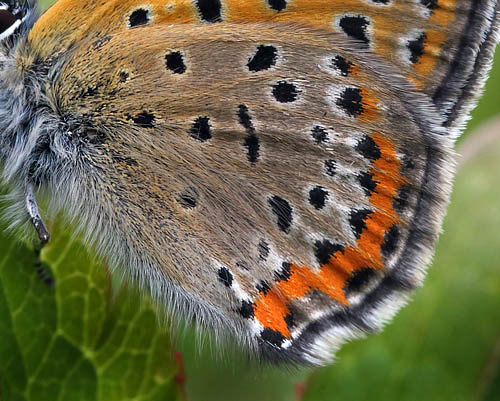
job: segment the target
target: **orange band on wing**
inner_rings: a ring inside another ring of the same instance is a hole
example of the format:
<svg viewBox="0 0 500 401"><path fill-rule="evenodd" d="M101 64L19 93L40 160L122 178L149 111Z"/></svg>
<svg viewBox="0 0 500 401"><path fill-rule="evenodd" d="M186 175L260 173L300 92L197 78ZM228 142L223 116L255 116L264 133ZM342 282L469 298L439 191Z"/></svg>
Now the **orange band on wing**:
<svg viewBox="0 0 500 401"><path fill-rule="evenodd" d="M377 185L370 198L370 202L375 210L365 221L367 227L362 230L356 247L348 247L341 251L337 251L330 259L328 263L320 266L319 270L304 266L291 265L289 279L277 282L268 292L261 292L253 307L256 319L266 328L278 332L286 338L290 338L291 333L285 319L290 313L289 305L292 301L305 296L312 291L320 291L338 303L347 306L348 302L344 290L352 273L358 270L368 267L379 270L384 267L381 251L385 233L395 224L400 221L393 207L393 199L397 196L397 191L406 180L400 173L401 165L396 155L394 143L378 133L374 133L371 137L380 150L381 157L373 162L373 168L370 172Z"/></svg>

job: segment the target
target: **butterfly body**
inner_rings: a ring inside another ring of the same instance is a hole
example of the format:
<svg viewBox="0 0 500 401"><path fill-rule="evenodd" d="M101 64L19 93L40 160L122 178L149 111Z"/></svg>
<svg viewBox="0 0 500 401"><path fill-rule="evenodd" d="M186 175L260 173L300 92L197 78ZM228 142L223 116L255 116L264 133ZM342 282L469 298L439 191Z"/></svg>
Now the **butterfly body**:
<svg viewBox="0 0 500 401"><path fill-rule="evenodd" d="M16 45L3 51L0 94L1 154L5 163L4 176L23 195L32 185L46 192L53 208L78 221L87 238L115 267L120 267L174 312L222 334L230 333L264 358L308 364L324 364L343 341L378 329L422 282L425 265L429 262L450 191L453 168L452 141L472 93L482 54L476 50L476 62L453 67L461 56L442 46L459 42L455 30L475 36L464 27L474 19L461 17L473 8L468 2L439 2L439 9L416 3L417 13L410 14L410 2L379 3L353 2L332 6L323 1L197 1L156 2L90 1L77 5L74 1L62 0L27 28ZM418 25L421 40L386 34L390 24L412 36ZM461 82L443 86L460 69ZM402 20L395 22L391 14L398 11ZM483 47L494 42L483 37Z"/></svg>

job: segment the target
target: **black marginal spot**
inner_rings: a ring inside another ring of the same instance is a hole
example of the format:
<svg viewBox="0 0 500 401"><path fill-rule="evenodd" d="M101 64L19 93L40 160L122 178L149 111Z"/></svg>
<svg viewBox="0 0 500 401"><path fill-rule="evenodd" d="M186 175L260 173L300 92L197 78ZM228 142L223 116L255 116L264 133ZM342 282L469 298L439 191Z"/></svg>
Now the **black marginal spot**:
<svg viewBox="0 0 500 401"><path fill-rule="evenodd" d="M364 157L369 159L372 161L378 160L381 156L381 152L378 146L373 139L369 136L365 136L357 144L356 148Z"/></svg>
<svg viewBox="0 0 500 401"><path fill-rule="evenodd" d="M356 293L361 291L377 276L377 272L373 269L369 268L363 268L353 272L347 281L347 283L344 289L345 294L348 295L353 292Z"/></svg>
<svg viewBox="0 0 500 401"><path fill-rule="evenodd" d="M209 117L205 116L200 116L194 122L192 127L189 132L192 137L200 142L204 142L212 138L211 127L209 123Z"/></svg>
<svg viewBox="0 0 500 401"><path fill-rule="evenodd" d="M311 135L315 143L318 144L325 143L328 139L328 133L325 128L317 125L313 127L311 131Z"/></svg>
<svg viewBox="0 0 500 401"><path fill-rule="evenodd" d="M220 267L218 271L218 276L220 281L227 287L231 287L233 281L233 277L230 271L225 267Z"/></svg>
<svg viewBox="0 0 500 401"><path fill-rule="evenodd" d="M339 71L342 76L346 77L350 74L350 69L353 65L353 64L343 57L339 55L336 55L332 60L332 66Z"/></svg>
<svg viewBox="0 0 500 401"><path fill-rule="evenodd" d="M247 105L239 105L238 110L238 116L240 124L245 128L248 134L244 141L244 145L247 149L247 153L248 159L251 163L255 163L259 157L260 143L259 139L255 133L255 129L254 129Z"/></svg>
<svg viewBox="0 0 500 401"><path fill-rule="evenodd" d="M287 262L282 262L282 267L279 271L275 272L275 277L276 281L288 281L291 276L291 264Z"/></svg>
<svg viewBox="0 0 500 401"><path fill-rule="evenodd" d="M366 196L371 196L372 193L375 189L378 183L378 182L373 180L373 174L366 172L362 172L362 173L358 175L358 179L365 192Z"/></svg>
<svg viewBox="0 0 500 401"><path fill-rule="evenodd" d="M283 103L288 103L296 101L298 97L298 90L294 84L289 83L285 81L281 81L273 85L273 95L278 102Z"/></svg>
<svg viewBox="0 0 500 401"><path fill-rule="evenodd" d="M320 186L315 187L309 191L309 200L310 204L316 208L317 210L321 210L325 206L327 198L329 197L329 195L328 191L324 188Z"/></svg>
<svg viewBox="0 0 500 401"><path fill-rule="evenodd" d="M279 331L273 330L269 328L265 328L262 332L261 334L261 338L265 341L275 346L276 346L280 347L285 340L285 338Z"/></svg>
<svg viewBox="0 0 500 401"><path fill-rule="evenodd" d="M361 89L349 87L345 89L336 102L337 106L342 107L347 114L352 117L357 117L362 114L364 110L361 93Z"/></svg>
<svg viewBox="0 0 500 401"><path fill-rule="evenodd" d="M332 159L327 159L329 160L325 160L324 164L325 170L326 175L331 176L333 177L336 173L337 163Z"/></svg>
<svg viewBox="0 0 500 401"><path fill-rule="evenodd" d="M406 184L403 184L397 191L397 196L393 201L393 207L400 215L405 210L408 204L409 197L410 193L410 185Z"/></svg>
<svg viewBox="0 0 500 401"><path fill-rule="evenodd" d="M247 301L242 301L241 306L238 311L241 316L246 319L250 319L254 317L254 304Z"/></svg>
<svg viewBox="0 0 500 401"><path fill-rule="evenodd" d="M149 10L141 8L136 10L130 15L129 20L129 26L132 27L143 25L147 24L149 22L150 18L149 14Z"/></svg>
<svg viewBox="0 0 500 401"><path fill-rule="evenodd" d="M384 238L384 242L381 247L381 251L384 256L390 256L396 249L400 236L400 231L398 227L399 226L393 225L385 234Z"/></svg>
<svg viewBox="0 0 500 401"><path fill-rule="evenodd" d="M371 0L375 3L378 4L382 4L387 5L389 2L389 0Z"/></svg>
<svg viewBox="0 0 500 401"><path fill-rule="evenodd" d="M370 23L368 19L361 15L356 16L345 16L340 19L339 25L346 34L352 38L360 41L367 45L368 45L370 41L366 33L367 28Z"/></svg>
<svg viewBox="0 0 500 401"><path fill-rule="evenodd" d="M212 23L222 22L222 16L221 12L222 6L220 0L196 0L196 4L202 19L207 22Z"/></svg>
<svg viewBox="0 0 500 401"><path fill-rule="evenodd" d="M292 328L296 327L296 325L293 312L290 311L284 318L286 324L288 329L292 329Z"/></svg>
<svg viewBox="0 0 500 401"><path fill-rule="evenodd" d="M184 62L181 52L177 51L178 52L172 52L166 55L165 57L166 67L171 71L176 74L181 74L185 73L187 68Z"/></svg>
<svg viewBox="0 0 500 401"><path fill-rule="evenodd" d="M360 210L351 210L349 222L357 239L361 237L362 230L367 228L366 221L365 221L368 216L374 212L367 209L362 209Z"/></svg>
<svg viewBox="0 0 500 401"><path fill-rule="evenodd" d="M135 124L145 128L153 128L154 126L155 118L154 114L152 114L146 111L144 111L134 116L129 115L131 114L127 114L127 119L132 120Z"/></svg>
<svg viewBox="0 0 500 401"><path fill-rule="evenodd" d="M292 208L288 201L278 196L272 196L268 202L271 207L273 212L277 217L277 224L281 231L287 233L290 231L290 227L292 222Z"/></svg>
<svg viewBox="0 0 500 401"><path fill-rule="evenodd" d="M199 200L199 193L197 189L193 187L190 187L186 189L181 193L179 200L180 203L184 208L191 209L195 208L198 204Z"/></svg>
<svg viewBox="0 0 500 401"><path fill-rule="evenodd" d="M265 295L271 288L268 282L266 281L260 281L258 285L257 283L256 289L261 293Z"/></svg>
<svg viewBox="0 0 500 401"><path fill-rule="evenodd" d="M250 71L254 72L258 72L263 70L267 70L276 64L277 56L277 50L274 46L266 45L260 45L257 49L256 54L251 58L249 60L247 65Z"/></svg>
<svg viewBox="0 0 500 401"><path fill-rule="evenodd" d="M420 0L421 4L425 7L431 10L435 10L439 8L438 1L440 0Z"/></svg>
<svg viewBox="0 0 500 401"><path fill-rule="evenodd" d="M314 253L317 260L320 265L324 265L329 263L330 259L334 256L335 253L339 251L343 251L344 247L337 243L333 243L326 239L322 241L316 241L314 245L315 249Z"/></svg>
<svg viewBox="0 0 500 401"><path fill-rule="evenodd" d="M271 9L272 9L279 12L285 9L287 5L287 1L285 0L267 0L268 3Z"/></svg>
<svg viewBox="0 0 500 401"><path fill-rule="evenodd" d="M413 40L409 40L407 43L407 48L409 49L410 53L410 60L413 64L417 63L422 56L424 51L425 46L425 42L427 38L425 32L424 32L420 34L420 35L417 39Z"/></svg>
<svg viewBox="0 0 500 401"><path fill-rule="evenodd" d="M270 251L269 245L265 240L261 239L258 245L259 257L260 261L264 261L268 258Z"/></svg>

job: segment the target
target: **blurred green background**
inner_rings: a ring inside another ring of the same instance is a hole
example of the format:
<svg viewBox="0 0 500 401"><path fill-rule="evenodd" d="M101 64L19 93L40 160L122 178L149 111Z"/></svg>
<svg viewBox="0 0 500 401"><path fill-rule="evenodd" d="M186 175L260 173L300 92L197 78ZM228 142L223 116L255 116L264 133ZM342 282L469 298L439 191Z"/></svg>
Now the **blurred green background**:
<svg viewBox="0 0 500 401"><path fill-rule="evenodd" d="M500 122L488 135L480 133L480 126L500 114L500 52L497 52L495 67L490 76L486 91L473 115L466 134L458 143L458 149L468 157L460 167L455 182L455 188L435 257L424 287L415 293L413 301L399 313L380 335L348 344L337 354L337 362L331 366L316 370L285 370L271 367L261 368L234 357L228 352L221 356L216 348L196 345L195 335L188 330L180 335L176 346L184 358L186 394L166 392L156 400L188 399L192 401L348 401L352 400L417 401L500 401ZM145 344L152 341L151 332L157 333L150 323L136 326L134 336L142 337ZM129 394L118 399L130 400L149 399ZM93 352L84 351L88 360L100 361ZM120 362L132 366L133 352ZM166 365L179 369L179 365L164 356ZM491 139L478 149L473 145L485 139ZM66 401L76 399L71 396L64 397L60 393L58 398ZM166 380L172 380L172 373L167 368ZM28 399L51 399L37 397L35 392ZM113 374L120 380L119 370ZM148 386L154 386L156 376ZM135 375L133 369L127 378Z"/></svg>

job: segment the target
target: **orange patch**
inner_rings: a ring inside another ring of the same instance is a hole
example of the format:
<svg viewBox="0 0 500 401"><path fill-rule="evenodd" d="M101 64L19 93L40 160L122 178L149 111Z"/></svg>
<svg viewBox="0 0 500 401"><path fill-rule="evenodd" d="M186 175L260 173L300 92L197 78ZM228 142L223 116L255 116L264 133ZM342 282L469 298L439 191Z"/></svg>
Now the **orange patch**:
<svg viewBox="0 0 500 401"><path fill-rule="evenodd" d="M370 198L370 202L376 210L365 219L366 227L362 231L356 247L348 247L341 251L336 252L330 259L328 263L321 266L318 271L306 266L291 265L289 279L278 282L267 293L261 292L253 307L256 319L266 328L279 332L286 338L290 338L291 334L284 318L291 312L288 306L293 300L302 298L314 290L321 291L339 304L348 305L344 290L352 273L358 270L368 267L379 270L384 268L380 247L383 243L385 233L395 224L399 222L399 218L393 208L392 203L398 189L406 180L400 173L400 163L396 156L394 143L375 132L371 137L379 148L382 156L373 163L373 168L370 172L373 176L373 180L378 183Z"/></svg>
<svg viewBox="0 0 500 401"><path fill-rule="evenodd" d="M371 121L378 118L379 116L378 106L379 100L376 96L374 92L365 89L361 89L361 95L363 108L363 112L359 118L365 121Z"/></svg>

